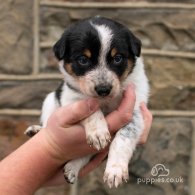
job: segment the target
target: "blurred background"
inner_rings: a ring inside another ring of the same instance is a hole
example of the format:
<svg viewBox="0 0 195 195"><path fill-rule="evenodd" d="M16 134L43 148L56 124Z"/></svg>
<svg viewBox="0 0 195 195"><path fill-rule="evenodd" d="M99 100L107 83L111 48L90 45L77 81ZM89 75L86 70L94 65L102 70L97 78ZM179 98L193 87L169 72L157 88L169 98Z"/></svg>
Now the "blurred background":
<svg viewBox="0 0 195 195"><path fill-rule="evenodd" d="M105 164L85 178L81 179L75 189L78 195L142 195L146 194L155 195L184 195L195 194L195 153L194 148L195 140L194 136L195 124L195 21L195 0L189 0L141 0L107 0L95 1L91 0L81 1L74 0L70 2L57 0L28 1L24 0L8 0L1 2L0 7L0 160L27 140L23 133L27 126L38 123L41 105L46 94L56 89L61 79L56 60L51 49L56 40L60 37L66 26L80 19L92 16L99 15L114 19L126 25L142 40L143 48L142 52L146 67L146 71L150 81L151 89L149 107L153 112L154 120L148 141L144 146L138 146L130 165L130 181L117 189L110 190L102 181ZM138 178L154 178L150 171L157 164L163 164L169 171L169 175L163 178L183 178L182 182L155 182L154 184L138 183ZM60 195L72 193L71 187L62 186L63 187L40 189L35 195Z"/></svg>

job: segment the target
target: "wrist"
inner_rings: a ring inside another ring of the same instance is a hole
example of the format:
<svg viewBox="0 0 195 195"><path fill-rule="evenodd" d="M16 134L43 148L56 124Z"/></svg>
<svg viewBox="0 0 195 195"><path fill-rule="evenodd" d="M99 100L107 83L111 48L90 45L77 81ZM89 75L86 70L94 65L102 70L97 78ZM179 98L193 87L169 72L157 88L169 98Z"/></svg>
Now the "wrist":
<svg viewBox="0 0 195 195"><path fill-rule="evenodd" d="M47 129L40 129L42 130L38 133L41 138L42 142L41 144L42 146L42 150L46 153L44 154L48 156L46 157L52 161L55 165L59 167L63 165L69 159L66 159L63 149L61 148L60 147L52 133Z"/></svg>

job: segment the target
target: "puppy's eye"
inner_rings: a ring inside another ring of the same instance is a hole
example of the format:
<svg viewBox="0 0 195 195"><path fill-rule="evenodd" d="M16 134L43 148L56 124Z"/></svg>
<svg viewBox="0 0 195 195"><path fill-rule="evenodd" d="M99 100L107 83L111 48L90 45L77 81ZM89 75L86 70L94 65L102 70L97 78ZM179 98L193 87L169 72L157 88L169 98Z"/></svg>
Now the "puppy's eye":
<svg viewBox="0 0 195 195"><path fill-rule="evenodd" d="M123 56L121 54L117 54L113 59L113 61L116 65L122 63L123 59Z"/></svg>
<svg viewBox="0 0 195 195"><path fill-rule="evenodd" d="M77 61L80 65L84 66L88 66L90 64L90 60L85 56L81 56L77 58Z"/></svg>

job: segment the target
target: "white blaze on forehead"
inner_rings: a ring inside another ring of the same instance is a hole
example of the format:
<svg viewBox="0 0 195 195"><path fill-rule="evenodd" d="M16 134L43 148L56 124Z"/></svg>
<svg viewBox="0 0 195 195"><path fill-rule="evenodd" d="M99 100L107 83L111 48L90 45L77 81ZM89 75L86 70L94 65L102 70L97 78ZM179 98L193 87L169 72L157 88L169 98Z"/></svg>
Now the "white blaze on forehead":
<svg viewBox="0 0 195 195"><path fill-rule="evenodd" d="M106 56L110 48L112 39L113 36L112 31L108 26L104 25L98 25L91 23L93 27L97 30L100 40L101 44L101 48L99 56L99 61L100 65L105 65L106 60Z"/></svg>

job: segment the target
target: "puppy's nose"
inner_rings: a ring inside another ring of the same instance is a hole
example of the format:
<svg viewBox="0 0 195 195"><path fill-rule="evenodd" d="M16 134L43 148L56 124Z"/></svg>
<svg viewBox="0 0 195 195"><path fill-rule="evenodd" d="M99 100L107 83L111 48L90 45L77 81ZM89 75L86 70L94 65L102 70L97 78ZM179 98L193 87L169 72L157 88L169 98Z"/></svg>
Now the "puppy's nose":
<svg viewBox="0 0 195 195"><path fill-rule="evenodd" d="M112 89L112 85L99 85L95 87L95 91L96 91L98 95L104 97L109 95Z"/></svg>

